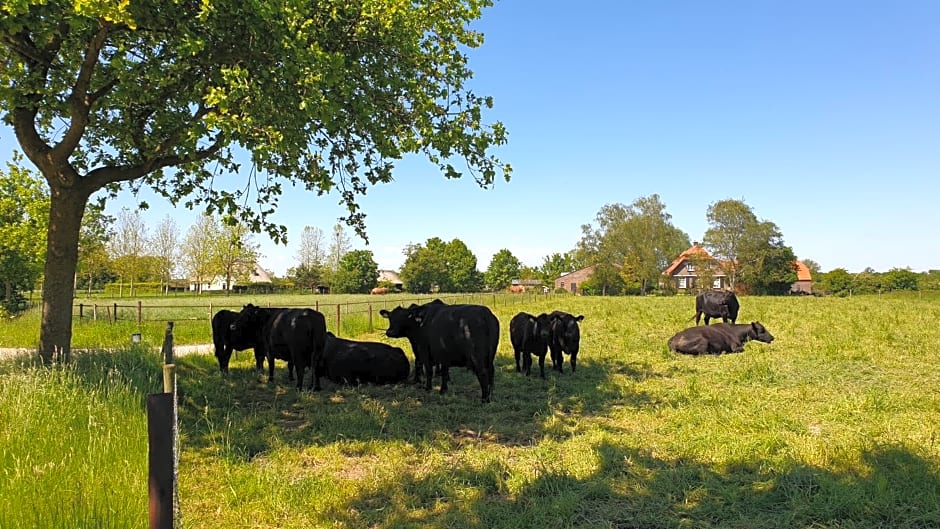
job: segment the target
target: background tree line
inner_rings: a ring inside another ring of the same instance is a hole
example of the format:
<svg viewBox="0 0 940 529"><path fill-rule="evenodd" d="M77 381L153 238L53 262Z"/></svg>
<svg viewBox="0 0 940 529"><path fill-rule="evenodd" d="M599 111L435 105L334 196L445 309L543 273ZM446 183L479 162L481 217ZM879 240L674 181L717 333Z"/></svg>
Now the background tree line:
<svg viewBox="0 0 940 529"><path fill-rule="evenodd" d="M405 291L414 293L499 291L507 289L513 280L532 280L548 287L562 274L593 265L596 271L582 286L582 293L598 295L643 294L664 289L662 271L691 244L689 236L673 224L658 194L639 198L630 204L606 204L598 211L594 224L582 225L582 237L571 251L545 256L540 266L526 266L505 247L492 256L487 270L480 272L477 258L460 238L447 242L435 237L403 248L405 260L399 272ZM88 293L105 289L117 296L135 296L144 284L149 291L167 292L172 287L189 289L192 284L198 293L204 284L217 280L227 289L247 285L260 256L253 234L231 217L202 216L184 234L170 215L151 228L140 212L123 209L115 216L105 215L103 203L90 202L82 221L75 288ZM740 290L758 294L785 294L796 279L792 263L796 258L774 222L758 219L751 207L740 200L727 199L711 204L706 213L709 225L702 242L715 260L696 263L701 285L711 285L710 273L723 271ZM7 312L23 308L24 295L41 282L45 256L45 225L50 200L40 177L12 162L0 174L0 274L2 302ZM376 286L393 286L379 283L379 269L370 250L355 250L342 224L337 223L328 235L319 227L305 226L299 235L294 265L282 278L272 276L271 288L313 291L324 288L336 293L367 293ZM812 273L815 293L841 296L915 290L940 290L940 270L919 273L897 268L880 274L869 268L853 275L842 267L823 273L812 259L802 259Z"/></svg>

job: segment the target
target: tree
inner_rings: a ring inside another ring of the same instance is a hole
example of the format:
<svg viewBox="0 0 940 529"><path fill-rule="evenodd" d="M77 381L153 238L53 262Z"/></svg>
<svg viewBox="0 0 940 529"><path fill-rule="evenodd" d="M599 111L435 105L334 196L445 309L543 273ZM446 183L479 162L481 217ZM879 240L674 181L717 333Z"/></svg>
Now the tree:
<svg viewBox="0 0 940 529"><path fill-rule="evenodd" d="M894 268L883 274L883 284L888 291L914 291L918 290L918 274L912 271L908 268L903 269L899 268Z"/></svg>
<svg viewBox="0 0 940 529"><path fill-rule="evenodd" d="M142 258L146 253L148 241L148 230L141 217L139 210L131 211L127 208L123 208L118 214L115 232L109 241L108 250L115 268L121 281L121 296L123 296L123 287L125 280L130 283L130 291L129 295L133 296L136 282L140 279L143 272Z"/></svg>
<svg viewBox="0 0 940 529"><path fill-rule="evenodd" d="M351 247L351 243L349 238L344 229L342 224L337 223L334 227L331 238L327 266L330 272L335 273L339 268L341 262L346 253L350 251Z"/></svg>
<svg viewBox="0 0 940 529"><path fill-rule="evenodd" d="M637 198L629 207L621 204L604 205L596 216L597 228L587 225L582 226L583 235L577 250L584 256L588 256L592 264L596 267L595 274L602 273L597 279L596 289L609 294L615 289L622 289L625 284L633 283L638 285L640 293L645 293L659 283L662 272L674 258L689 246L689 236L671 224L671 215L665 212L665 206L656 193L647 197Z"/></svg>
<svg viewBox="0 0 940 529"><path fill-rule="evenodd" d="M355 250L346 253L343 257L334 278L332 288L335 293L367 293L378 284L378 264L373 260L373 252L366 250Z"/></svg>
<svg viewBox="0 0 940 529"><path fill-rule="evenodd" d="M464 242L458 239L453 239L443 249L445 266L448 272L447 292L477 292L482 289L483 281L483 276L477 269L477 258L469 249Z"/></svg>
<svg viewBox="0 0 940 529"><path fill-rule="evenodd" d="M356 201L373 184L391 182L395 162L410 153L422 153L450 179L463 176L452 163L464 160L479 186L488 187L499 173L508 180L511 170L491 153L507 139L502 123L484 124L483 112L492 106L492 98L475 94L465 82L472 77L465 50L480 46L483 36L469 27L491 0L439 0L431 5L381 0L366 3L350 0L300 5L287 10L282 4L186 3L88 1L80 3L31 0L0 0L0 117L11 125L21 149L46 180L51 194L39 353L47 363L58 348L67 357L71 343L71 306L81 223L87 201L98 190L148 186L173 203L239 218L255 232L265 231L277 242L284 242L286 228L269 221L286 182L322 194L337 188L349 214L342 219L366 239L364 217ZM252 169L229 186L219 185L226 175L237 175L245 158Z"/></svg>
<svg viewBox="0 0 940 529"><path fill-rule="evenodd" d="M179 239L180 232L173 218L168 213L157 226L155 231L149 242L152 254L157 260L158 272L160 279L162 290L166 292L178 263Z"/></svg>
<svg viewBox="0 0 940 529"><path fill-rule="evenodd" d="M82 225L80 231L76 277L76 288L85 288L89 294L94 289L101 289L106 284L117 280L117 276L114 271L112 262L107 250L108 245L113 233L112 227L116 221L115 217L104 214L104 204L97 202L90 202L82 219Z"/></svg>
<svg viewBox="0 0 940 529"><path fill-rule="evenodd" d="M837 268L820 275L818 283L820 291L829 295L846 296L852 294L853 284L853 278L851 274L843 268Z"/></svg>
<svg viewBox="0 0 940 529"><path fill-rule="evenodd" d="M15 155L13 161L7 164L7 171L0 170L0 287L0 303L7 312L16 312L21 309L22 291L32 290L41 274L45 257L45 238L50 198L44 187L41 177L15 164L21 159Z"/></svg>
<svg viewBox="0 0 940 529"><path fill-rule="evenodd" d="M437 237L427 239L424 245L410 243L403 251L406 258L400 273L405 289L411 293L446 292L472 292L482 289L483 277L477 269L477 259L461 240L455 239L448 243Z"/></svg>
<svg viewBox="0 0 940 529"><path fill-rule="evenodd" d="M708 207L706 215L710 227L704 235L703 244L708 250L719 262L730 280L732 291L736 288L739 263L739 254L742 249L743 241L747 233L758 221L750 206L741 201L730 199L725 199L713 203Z"/></svg>
<svg viewBox="0 0 940 529"><path fill-rule="evenodd" d="M190 281L195 284L197 293L201 293L205 282L212 279L219 272L217 262L214 258L214 243L220 236L220 228L215 220L211 216L206 214L199 217L196 223L191 226L184 240L180 251L181 265L183 269L188 275Z"/></svg>
<svg viewBox="0 0 940 529"><path fill-rule="evenodd" d="M512 279L518 279L521 267L521 263L509 250L504 248L498 251L492 258L485 274L485 281L488 288L495 291L504 290L510 286Z"/></svg>
<svg viewBox="0 0 940 529"><path fill-rule="evenodd" d="M741 281L749 292L756 294L785 294L789 292L793 283L797 280L795 255L791 248L785 245L781 233L774 223L767 221L760 221L749 225L740 244L739 260L736 267Z"/></svg>
<svg viewBox="0 0 940 529"><path fill-rule="evenodd" d="M224 278L224 288L230 293L236 281L247 281L250 275L255 269L259 255L258 251L259 245L253 241L245 226L237 223L232 218L227 218L222 224L212 245L212 257L215 262L215 270Z"/></svg>
<svg viewBox="0 0 940 529"><path fill-rule="evenodd" d="M555 279L566 273L572 272L576 269L573 264L570 256L571 252L563 254L559 253L555 253L549 256L545 256L539 271L542 282L547 285L552 285Z"/></svg>
<svg viewBox="0 0 940 529"><path fill-rule="evenodd" d="M317 227L305 226L302 231L298 251L296 255L299 265L309 268L322 267L326 259L325 237L323 231Z"/></svg>

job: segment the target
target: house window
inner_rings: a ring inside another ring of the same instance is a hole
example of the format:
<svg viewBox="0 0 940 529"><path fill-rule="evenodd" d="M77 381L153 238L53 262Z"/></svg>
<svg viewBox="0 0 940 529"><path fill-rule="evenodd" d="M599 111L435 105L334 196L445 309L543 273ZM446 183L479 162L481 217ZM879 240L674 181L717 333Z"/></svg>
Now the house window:
<svg viewBox="0 0 940 529"><path fill-rule="evenodd" d="M681 289L686 289L687 287L687 278L683 277L679 277L681 278L678 278L678 288Z"/></svg>
<svg viewBox="0 0 940 529"><path fill-rule="evenodd" d="M570 291L573 293L577 293L577 284L576 282L572 282L570 286Z"/></svg>
<svg viewBox="0 0 940 529"><path fill-rule="evenodd" d="M717 289L721 289L722 285L722 283L721 278L715 278L713 282L713 288Z"/></svg>
<svg viewBox="0 0 940 529"><path fill-rule="evenodd" d="M690 272L695 272L695 265L691 263L688 263L687 266L687 271Z"/></svg>

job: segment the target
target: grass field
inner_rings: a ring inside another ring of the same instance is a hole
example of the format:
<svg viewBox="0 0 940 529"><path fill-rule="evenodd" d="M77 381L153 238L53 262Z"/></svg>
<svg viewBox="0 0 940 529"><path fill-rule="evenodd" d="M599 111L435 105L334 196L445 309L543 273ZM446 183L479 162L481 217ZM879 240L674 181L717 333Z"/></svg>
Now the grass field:
<svg viewBox="0 0 940 529"><path fill-rule="evenodd" d="M250 352L237 355L230 377L223 379L211 354L179 358L181 440L180 493L184 527L258 527L699 528L917 528L940 527L940 300L917 297L802 298L741 297L741 321L760 320L777 337L773 344L748 343L744 354L692 357L669 353L665 340L689 324L693 304L691 298L541 298L524 305L494 306L502 326L493 403L481 406L476 378L464 369L452 373L451 393L443 396L411 385L339 387L326 381L322 393L296 393L280 363L273 386L254 374ZM114 354L87 354L66 367L35 368L14 360L0 364L0 505L0 527L146 527L146 430L143 400L160 382L159 363L142 348ZM584 315L578 372L527 378L514 372L507 322L520 309L535 313L555 309ZM405 340L388 339L378 330L361 338L391 342L410 352Z"/></svg>

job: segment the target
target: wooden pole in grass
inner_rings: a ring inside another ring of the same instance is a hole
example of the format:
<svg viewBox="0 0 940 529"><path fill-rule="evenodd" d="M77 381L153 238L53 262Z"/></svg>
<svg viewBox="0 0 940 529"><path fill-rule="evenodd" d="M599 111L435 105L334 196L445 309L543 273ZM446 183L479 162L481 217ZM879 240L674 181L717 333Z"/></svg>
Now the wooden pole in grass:
<svg viewBox="0 0 940 529"><path fill-rule="evenodd" d="M168 322L162 349L164 358L163 377L164 393L152 394L147 397L148 425L149 503L149 529L174 529L174 517L178 509L177 465L178 457L178 441L175 368L173 361L173 322Z"/></svg>

